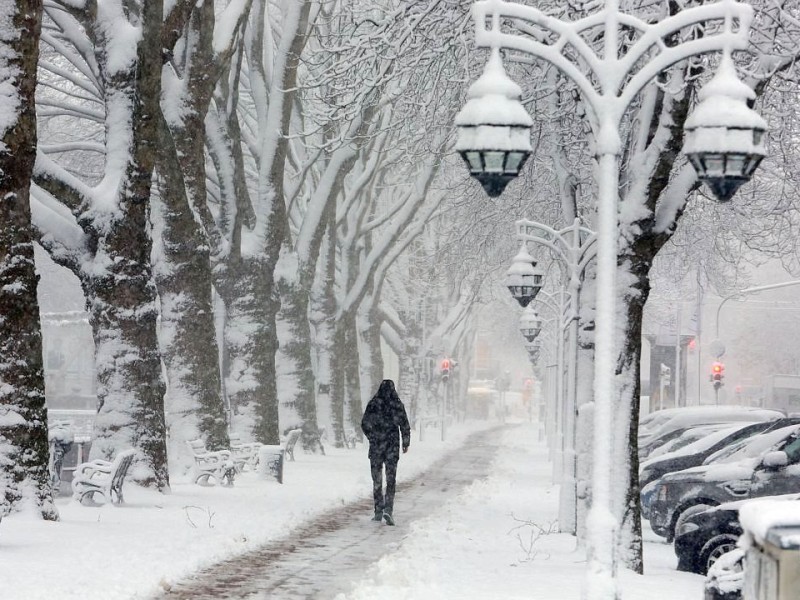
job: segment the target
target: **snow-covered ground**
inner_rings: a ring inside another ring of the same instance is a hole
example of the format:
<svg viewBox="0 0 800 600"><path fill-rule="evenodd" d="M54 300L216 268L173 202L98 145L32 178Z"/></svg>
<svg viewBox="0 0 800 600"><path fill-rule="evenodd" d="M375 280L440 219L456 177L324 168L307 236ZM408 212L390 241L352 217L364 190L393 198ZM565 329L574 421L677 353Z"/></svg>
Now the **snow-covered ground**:
<svg viewBox="0 0 800 600"><path fill-rule="evenodd" d="M248 472L238 478L234 488L205 488L189 484L174 484L171 495L161 495L126 484L126 505L88 508L62 498L58 503L62 521L52 524L16 514L0 522L0 596L3 600L74 599L104 600L144 598L200 567L254 548L269 539L278 537L317 514L348 501L369 496L370 480L365 448L329 451L328 457L297 453L297 461L286 465L284 485L263 481ZM411 531L393 552L365 571L365 578L340 600L464 598L468 599L527 598L569 600L579 598L583 569L582 554L574 549L573 537L557 534L536 535L539 526L548 529L555 520L558 490L551 485L545 446L537 442L536 425L523 424L504 434L504 449L498 457L492 478L477 482L426 519L410 524ZM647 543L647 576L625 576L625 598L636 600L702 598L702 578L674 571L675 558L669 545ZM444 444L432 429L423 443L414 438L410 452L400 460L399 479L409 479L463 441L471 431L494 424L476 423L452 427Z"/></svg>
<svg viewBox="0 0 800 600"><path fill-rule="evenodd" d="M575 549L574 537L551 532L558 513L558 488L550 485L552 468L547 459L546 445L536 442L536 427L525 424L504 434L504 451L497 458L492 476L488 480L478 481L436 513L411 525L411 532L396 551L380 560L350 594L338 596L337 600L433 600L459 598L474 600L510 600L535 598L539 600L578 600L583 579L584 554ZM703 596L703 577L675 571L677 561L671 546L655 541L661 539L648 531L646 535L644 576L627 573L622 577L623 598L631 600L701 600Z"/></svg>

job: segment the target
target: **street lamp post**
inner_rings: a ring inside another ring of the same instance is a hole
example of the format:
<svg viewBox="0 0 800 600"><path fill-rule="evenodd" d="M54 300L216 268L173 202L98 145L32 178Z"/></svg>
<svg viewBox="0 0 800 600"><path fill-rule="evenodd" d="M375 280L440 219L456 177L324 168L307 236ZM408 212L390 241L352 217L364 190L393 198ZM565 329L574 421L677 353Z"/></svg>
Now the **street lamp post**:
<svg viewBox="0 0 800 600"><path fill-rule="evenodd" d="M469 91L470 100L456 120L460 128L457 147L475 176L493 196L493 183L502 180L503 186L519 172L530 150L519 139L524 120L519 111L519 87L508 78L498 60L500 47L528 54L551 63L574 81L590 111L598 168L597 282L594 393L594 434L595 454L592 473L592 504L587 522L588 562L584 597L601 600L619 597L616 576L616 548L623 506L612 502L611 486L613 462L614 401L616 396L615 374L617 355L616 333L619 159L622 145L619 130L626 110L636 96L666 69L693 56L724 50L720 71L701 93L703 116L691 122L689 158L703 179L722 200L729 199L736 187L725 183L734 179L739 185L750 176L764 154L763 135L765 124L746 104L753 94L742 87L728 58L732 50L746 48L753 8L730 0L684 9L653 24L619 10L619 0L606 0L599 11L573 22L557 19L536 8L498 0L481 0L473 5L476 45L491 48L491 57L482 76ZM701 36L668 44L681 30L700 24L708 25ZM620 53L620 28L640 34ZM509 25L522 25L527 36L500 27L501 18ZM590 43L602 30L602 51L597 54ZM712 23L723 21L723 29L714 32ZM715 115L714 106L724 106L725 110Z"/></svg>
<svg viewBox="0 0 800 600"><path fill-rule="evenodd" d="M580 223L577 217L570 226L557 230L545 224L528 220L520 220L516 222L518 240L524 243L532 243L548 248L561 266L569 298L568 333L566 392L562 394L562 422L563 441L561 458L565 466L559 506L559 525L562 532L577 533L577 492L575 440L577 405L577 377L580 294L586 268L596 255L597 234Z"/></svg>
<svg viewBox="0 0 800 600"><path fill-rule="evenodd" d="M571 319L565 317L567 302L564 291L562 289L557 295L542 291L537 297L537 301L553 313L553 318L546 321L553 323L553 332L555 343L556 377L554 381L554 390L553 431L550 437L551 457L553 461L554 481L561 481L562 471L561 467L563 456L565 423L564 414L565 399L564 386L565 355L564 334L570 325Z"/></svg>

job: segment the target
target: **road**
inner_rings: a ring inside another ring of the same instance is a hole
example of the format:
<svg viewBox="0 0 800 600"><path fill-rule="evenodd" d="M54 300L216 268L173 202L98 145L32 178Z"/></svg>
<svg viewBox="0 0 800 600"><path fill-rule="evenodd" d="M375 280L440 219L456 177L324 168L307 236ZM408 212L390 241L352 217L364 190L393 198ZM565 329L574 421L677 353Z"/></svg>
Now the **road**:
<svg viewBox="0 0 800 600"><path fill-rule="evenodd" d="M370 498L327 512L285 538L276 540L258 550L218 564L197 573L189 579L177 583L167 592L157 597L161 600L247 599L255 600L328 600L349 589L365 575L370 565L395 549L406 534L412 521L429 516L437 509L457 497L460 491L474 481L488 476L500 437L500 427L470 435L463 446L446 455L413 481L399 484L395 502L396 528L372 521L372 502Z"/></svg>

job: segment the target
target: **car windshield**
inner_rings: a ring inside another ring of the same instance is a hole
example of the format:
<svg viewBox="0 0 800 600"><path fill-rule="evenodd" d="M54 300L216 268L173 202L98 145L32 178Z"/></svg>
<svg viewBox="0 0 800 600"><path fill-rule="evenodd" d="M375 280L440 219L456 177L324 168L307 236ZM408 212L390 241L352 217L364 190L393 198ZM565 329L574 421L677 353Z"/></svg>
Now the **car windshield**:
<svg viewBox="0 0 800 600"><path fill-rule="evenodd" d="M716 429L706 430L706 434L696 440L681 447L672 449L669 453L660 455L663 459L681 456L688 456L704 452L744 429L754 424L748 423L747 424L734 426L733 427L727 426L721 429ZM650 457L655 457L657 453L653 452ZM751 435L759 432L754 431ZM727 445L723 449L727 448Z"/></svg>
<svg viewBox="0 0 800 600"><path fill-rule="evenodd" d="M703 463L706 464L720 462L733 462L747 458L753 458L759 456L780 442L794 432L797 431L800 426L794 425L773 431L761 434L741 441L724 448L708 457Z"/></svg>
<svg viewBox="0 0 800 600"><path fill-rule="evenodd" d="M682 433L679 437L661 445L649 454L648 458L664 457L666 454L675 455L685 455L684 450L691 449L688 454L699 452L712 446L720 440L724 438L741 427L732 428L722 425L706 426L689 429ZM705 441L711 437L711 442ZM693 449L699 446L702 449Z"/></svg>

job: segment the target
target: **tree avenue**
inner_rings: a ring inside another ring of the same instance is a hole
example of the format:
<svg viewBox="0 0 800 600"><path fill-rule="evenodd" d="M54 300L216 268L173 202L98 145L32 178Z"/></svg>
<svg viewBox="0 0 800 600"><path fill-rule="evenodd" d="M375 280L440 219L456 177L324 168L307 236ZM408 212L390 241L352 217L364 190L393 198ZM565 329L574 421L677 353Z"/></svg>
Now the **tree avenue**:
<svg viewBox="0 0 800 600"><path fill-rule="evenodd" d="M324 428L331 443L342 447L384 374L382 342L399 357L399 381L411 418L437 411L447 394L454 406L466 395L480 306L495 298L517 218L532 218L559 229L577 218L591 229L596 223L595 140L586 120L593 118L574 83L547 63L506 57L507 70L523 88L523 102L533 119L532 154L519 180L489 205L463 171L453 151L453 120L484 57L471 46L470 3L445 0L329 0L243 1L79 0L3 0L2 66L15 90L12 118L2 120L0 258L0 515L31 501L45 518L57 518L49 487L46 415L33 251L35 241L81 282L94 340L98 407L91 457L110 459L129 447L139 450L137 480L167 491L170 475L184 477L193 463L185 441L202 438L210 449L229 448L231 436L276 445L288 429L303 429L302 445L313 452ZM642 321L658 254L697 236L697 270L713 262L714 245L744 244L776 254L792 253L796 213L797 110L792 93L797 82L799 4L756 2L750 52L734 55L764 117L777 126L762 176L738 192L736 209L724 214L711 208L691 166L681 156L685 121L719 59L708 55L673 65L635 97L620 130L617 280L618 334L614 357L614 509L623 527L619 541L627 566L642 572L637 449ZM594 269L589 266L581 293L577 396L588 415L594 356ZM679 12L685 3L623 1L620 8L653 23ZM596 3L551 2L536 4L546 14L573 21L596 13ZM665 48L706 34L693 26L663 40ZM438 360L446 355L459 365L444 384L437 375ZM636 32L624 30L617 41L622 54L636 42ZM599 52L605 41L597 34L586 42Z"/></svg>

